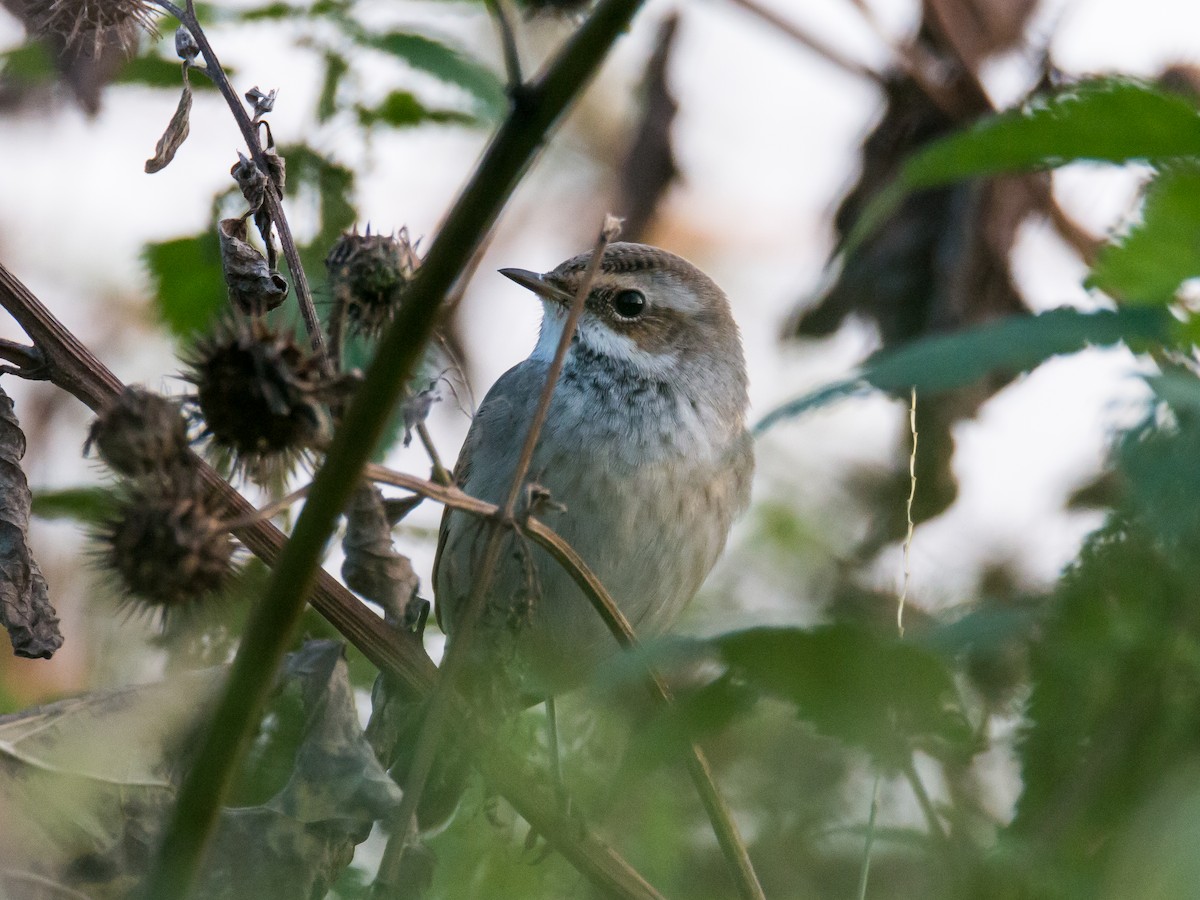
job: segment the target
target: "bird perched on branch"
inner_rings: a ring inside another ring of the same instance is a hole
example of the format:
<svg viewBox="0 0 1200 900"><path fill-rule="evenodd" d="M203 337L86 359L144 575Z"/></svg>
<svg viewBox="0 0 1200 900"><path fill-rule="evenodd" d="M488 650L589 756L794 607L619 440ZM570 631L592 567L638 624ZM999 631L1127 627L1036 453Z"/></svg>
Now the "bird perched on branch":
<svg viewBox="0 0 1200 900"><path fill-rule="evenodd" d="M665 632L697 591L723 549L732 521L747 505L754 458L746 427L747 381L740 338L726 296L710 278L684 259L652 246L616 242L605 249L564 361L514 514L535 513L569 543L599 577L640 638ZM619 648L616 639L567 572L541 548L509 529L502 536L468 655L473 676L514 687L528 699L548 697L579 684L596 664ZM500 272L537 295L544 306L540 337L530 356L496 381L477 411L454 471L455 481L466 493L503 507L573 300L586 279L592 252L569 259L545 275L514 268ZM490 522L448 507L442 521L433 574L438 618L454 650L472 588L482 576Z"/></svg>

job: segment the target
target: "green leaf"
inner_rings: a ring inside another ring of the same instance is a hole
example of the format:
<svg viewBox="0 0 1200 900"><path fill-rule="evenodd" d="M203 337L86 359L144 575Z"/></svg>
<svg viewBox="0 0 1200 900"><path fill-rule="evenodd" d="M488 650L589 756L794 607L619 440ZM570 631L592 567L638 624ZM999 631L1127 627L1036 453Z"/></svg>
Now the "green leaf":
<svg viewBox="0 0 1200 900"><path fill-rule="evenodd" d="M410 127L426 122L473 124L476 120L469 115L453 110L439 110L426 108L412 93L405 91L391 91L381 104L372 108L360 106L356 107L360 123L365 126L380 124L396 127Z"/></svg>
<svg viewBox="0 0 1200 900"><path fill-rule="evenodd" d="M432 38L406 32L392 32L377 36L355 28L351 36L361 43L399 58L415 69L426 72L445 82L458 86L471 95L477 103L477 113L483 118L494 120L501 116L505 108L505 95L502 81L493 71L459 52Z"/></svg>
<svg viewBox="0 0 1200 900"><path fill-rule="evenodd" d="M863 391L869 387L891 392L906 392L914 387L921 394L935 394L970 384L996 372L1011 376L1030 371L1053 356L1077 352L1089 346L1108 346L1122 341L1135 350L1171 341L1177 323L1166 311L1155 308L1136 308L1088 313L1069 308L1060 308L1033 316L1015 316L965 331L928 337L874 355L865 363L858 377L830 385L774 409L753 428L759 435L778 422Z"/></svg>
<svg viewBox="0 0 1200 900"><path fill-rule="evenodd" d="M0 54L0 69L6 80L21 85L43 84L53 81L57 76L57 71L52 54L44 44L38 41L32 41ZM176 67L176 84L179 84L178 67Z"/></svg>
<svg viewBox="0 0 1200 900"><path fill-rule="evenodd" d="M324 122L331 118L336 111L336 101L337 89L342 78L347 72L349 67L347 61L339 54L327 52L324 57L325 68L321 91L318 100L316 112L318 121Z"/></svg>
<svg viewBox="0 0 1200 900"><path fill-rule="evenodd" d="M155 55L144 55L132 59L123 66L113 83L138 84L153 87L177 89L181 86L181 63L177 60L172 61ZM216 87L206 76L192 79L191 85L194 90L215 91ZM225 71L230 77L234 77L234 72L226 66Z"/></svg>
<svg viewBox="0 0 1200 900"><path fill-rule="evenodd" d="M753 686L794 704L800 717L824 733L866 750L885 768L901 764L917 746L939 756L962 755L972 746L972 734L950 671L936 655L909 642L886 638L853 626L838 624L807 630L791 628L759 628L720 636L712 642L733 673Z"/></svg>
<svg viewBox="0 0 1200 900"><path fill-rule="evenodd" d="M1161 92L1139 81L1118 77L1085 82L1048 97L1039 97L1019 109L1003 112L981 121L967 129L934 142L908 160L897 181L880 193L864 212L846 243L852 249L896 210L905 196L916 190L969 178L1015 171L1050 168L1081 160L1120 163L1140 160L1157 164L1200 155L1200 115L1193 103L1182 96Z"/></svg>
<svg viewBox="0 0 1200 900"><path fill-rule="evenodd" d="M214 231L207 231L198 235L147 245L143 254L153 282L159 316L174 335L185 338L207 329L213 321L227 306L228 293L221 268L219 241Z"/></svg>
<svg viewBox="0 0 1200 900"><path fill-rule="evenodd" d="M1055 167L1072 161L1086 160L1122 163L1137 160L1160 162L1200 155L1200 115L1192 102L1179 95L1161 92L1141 82L1123 78L1106 78L1079 84L1047 98L1035 99L1021 109L1001 113L933 144L907 161L901 178L909 188L925 187L972 177L1010 171Z"/></svg>
<svg viewBox="0 0 1200 900"><path fill-rule="evenodd" d="M51 520L67 519L91 525L103 523L112 513L115 507L115 496L112 488L88 486L55 490L37 491L33 494L32 507L32 514L41 518Z"/></svg>
<svg viewBox="0 0 1200 900"><path fill-rule="evenodd" d="M1154 179L1146 189L1141 222L1120 242L1104 247L1089 278L1089 284L1116 298L1132 303L1164 305L1172 301L1181 283L1190 278L1200 276L1200 165L1188 164L1169 168Z"/></svg>

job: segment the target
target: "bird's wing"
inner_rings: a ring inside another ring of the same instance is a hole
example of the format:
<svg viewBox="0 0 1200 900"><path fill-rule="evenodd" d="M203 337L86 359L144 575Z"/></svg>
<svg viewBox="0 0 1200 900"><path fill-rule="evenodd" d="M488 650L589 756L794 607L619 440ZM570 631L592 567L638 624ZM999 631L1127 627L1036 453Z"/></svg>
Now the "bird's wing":
<svg viewBox="0 0 1200 900"><path fill-rule="evenodd" d="M485 397L477 410L452 473L453 485L466 491L472 475L472 459L482 446L487 448L483 452L501 459L505 454L498 451L500 442L520 442L524 437L523 423L528 422L545 380L545 365L528 360L510 369L496 381ZM433 564L432 579L436 595L439 567L449 533L449 523L453 509L448 506L443 510ZM444 628L441 614L442 603L435 603L435 618L440 628Z"/></svg>

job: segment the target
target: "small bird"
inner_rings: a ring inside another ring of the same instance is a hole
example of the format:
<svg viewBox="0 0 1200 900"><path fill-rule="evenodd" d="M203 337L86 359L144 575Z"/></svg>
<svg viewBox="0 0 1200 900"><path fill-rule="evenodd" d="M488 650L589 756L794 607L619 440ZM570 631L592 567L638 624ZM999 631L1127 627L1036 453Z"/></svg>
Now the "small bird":
<svg viewBox="0 0 1200 900"><path fill-rule="evenodd" d="M724 547L733 520L747 506L753 465L752 443L745 426L747 379L739 334L725 294L708 276L680 257L652 246L613 242L605 251L567 354L532 461L517 517L532 509L581 555L607 588L640 637L653 637L668 629L699 588ZM597 664L619 648L616 640L568 574L543 550L508 531L469 657L475 675L514 687L527 698L547 698L578 685ZM504 374L489 391L475 415L453 474L456 482L468 495L503 505L570 308L593 254L587 251L544 274L505 268L501 273L536 294L544 304L540 336L530 356ZM477 516L446 508L433 569L438 620L453 645L456 625L479 572L487 528Z"/></svg>

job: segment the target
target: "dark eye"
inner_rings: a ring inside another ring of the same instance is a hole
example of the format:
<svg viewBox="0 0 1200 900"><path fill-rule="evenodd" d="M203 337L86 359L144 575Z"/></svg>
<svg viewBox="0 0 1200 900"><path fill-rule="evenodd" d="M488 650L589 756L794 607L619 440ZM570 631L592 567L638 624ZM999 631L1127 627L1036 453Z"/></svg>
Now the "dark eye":
<svg viewBox="0 0 1200 900"><path fill-rule="evenodd" d="M639 291L630 289L621 291L613 297L612 304L614 311L623 318L632 319L639 317L644 311L646 304L645 296Z"/></svg>

